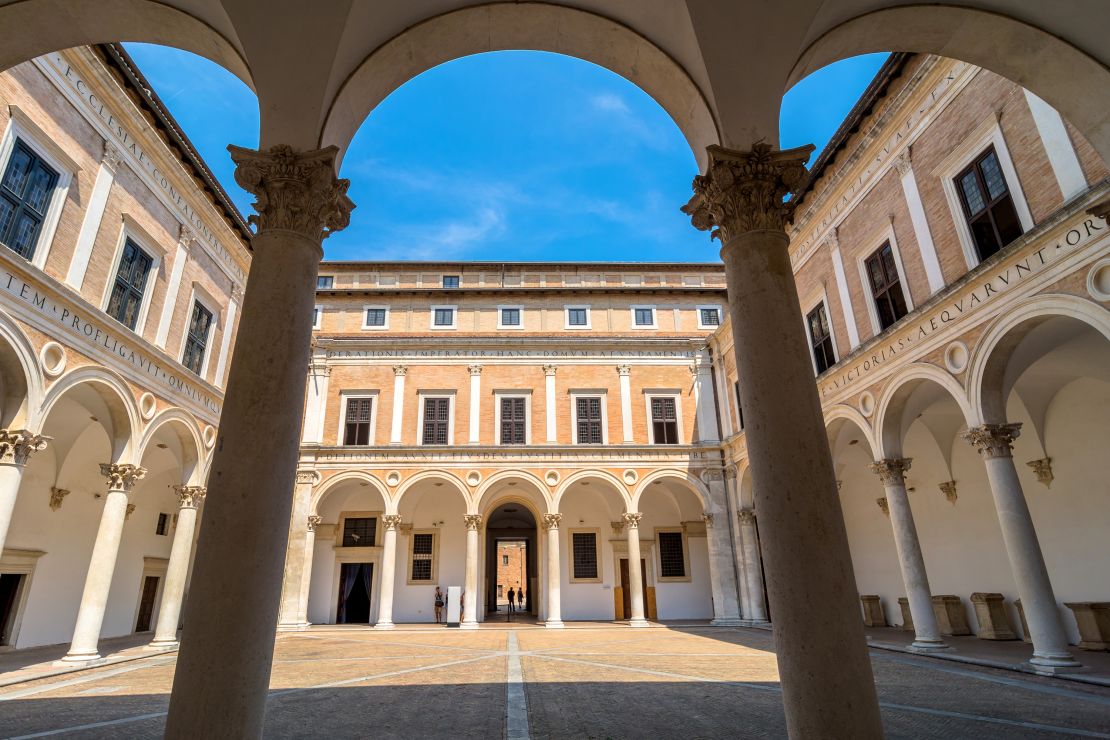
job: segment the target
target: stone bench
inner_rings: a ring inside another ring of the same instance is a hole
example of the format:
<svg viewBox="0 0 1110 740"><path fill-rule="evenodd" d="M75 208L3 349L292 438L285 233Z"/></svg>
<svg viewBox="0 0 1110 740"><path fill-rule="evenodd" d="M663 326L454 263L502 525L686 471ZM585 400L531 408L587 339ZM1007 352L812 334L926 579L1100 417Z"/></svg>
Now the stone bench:
<svg viewBox="0 0 1110 740"><path fill-rule="evenodd" d="M970 596L979 626L977 637L981 639L992 640L1014 640L1018 638L1013 630L1005 606L1004 596L1000 593L975 592Z"/></svg>
<svg viewBox="0 0 1110 740"><path fill-rule="evenodd" d="M959 596L955 595L933 595L932 600L933 608L941 634L945 636L963 636L972 634L968 623L965 609Z"/></svg>
<svg viewBox="0 0 1110 740"><path fill-rule="evenodd" d="M1076 602L1064 603L1066 607L1072 610L1076 619L1080 635L1079 647L1086 650L1103 651L1110 650L1110 602Z"/></svg>

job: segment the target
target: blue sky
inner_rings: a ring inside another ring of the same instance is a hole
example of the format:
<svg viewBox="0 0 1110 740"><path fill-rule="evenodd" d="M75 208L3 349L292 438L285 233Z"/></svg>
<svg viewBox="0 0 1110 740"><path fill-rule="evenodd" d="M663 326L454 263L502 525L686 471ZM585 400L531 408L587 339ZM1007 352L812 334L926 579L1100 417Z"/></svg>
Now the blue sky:
<svg viewBox="0 0 1110 740"><path fill-rule="evenodd" d="M697 164L679 129L651 98L623 78L589 63L559 55L536 52L500 52L463 58L431 70L398 89L375 110L360 129L344 159L341 175L352 179L350 194L357 206L350 227L324 241L327 259L414 259L715 261L720 247L695 230L678 208L688 199ZM127 48L243 213L249 212L250 196L234 185L227 143L257 147L258 107L253 93L235 77L213 63L186 52L143 44L127 44ZM847 60L815 73L792 89L784 99L781 130L782 147L826 143L886 57L878 54Z"/></svg>

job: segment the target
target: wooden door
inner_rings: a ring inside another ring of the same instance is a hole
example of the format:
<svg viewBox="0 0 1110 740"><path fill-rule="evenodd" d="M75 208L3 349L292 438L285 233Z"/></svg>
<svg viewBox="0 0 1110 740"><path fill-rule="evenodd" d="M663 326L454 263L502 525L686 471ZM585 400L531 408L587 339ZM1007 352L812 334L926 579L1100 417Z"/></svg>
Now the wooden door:
<svg viewBox="0 0 1110 740"><path fill-rule="evenodd" d="M622 593L623 611L623 619L631 619L631 598L629 572L629 562L627 558L622 558L620 561L620 577ZM647 612L647 596L646 567L645 560L641 558L641 573L643 605L645 610L645 615Z"/></svg>
<svg viewBox="0 0 1110 740"><path fill-rule="evenodd" d="M144 578L138 616L135 629L136 632L150 631L155 600L158 588L159 580L159 576L146 576Z"/></svg>

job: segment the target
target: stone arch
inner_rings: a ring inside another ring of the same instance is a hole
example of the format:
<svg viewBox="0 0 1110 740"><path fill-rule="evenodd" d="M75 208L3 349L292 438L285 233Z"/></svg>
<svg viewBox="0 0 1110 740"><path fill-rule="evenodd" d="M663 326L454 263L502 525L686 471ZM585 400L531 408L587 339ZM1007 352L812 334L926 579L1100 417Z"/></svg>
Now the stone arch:
<svg viewBox="0 0 1110 740"><path fill-rule="evenodd" d="M922 398L919 392L926 388L938 389L939 394L952 398L960 412L957 426L973 426L975 422L970 403L962 386L951 374L933 365L925 363L912 363L899 370L886 385L877 405L875 415L874 450L876 457L900 457L906 432L917 417L913 412L931 406L937 399ZM929 427L939 445L944 434ZM950 459L950 449L944 456ZM955 435L956 429L950 429L951 434Z"/></svg>
<svg viewBox="0 0 1110 740"><path fill-rule="evenodd" d="M0 311L0 405L0 427L19 428L30 425L31 418L42 404L44 392L42 376L34 347L21 328L6 312Z"/></svg>
<svg viewBox="0 0 1110 740"><path fill-rule="evenodd" d="M354 481L367 483L371 487L381 496L386 508L385 514L396 513L396 508L385 485L373 475L361 470L349 470L328 478L323 484L316 487L312 492L309 510L309 515L317 515L319 506L330 492L346 483Z"/></svg>
<svg viewBox="0 0 1110 740"><path fill-rule="evenodd" d="M675 60L637 32L611 19L596 14L560 5L537 3L494 3L455 10L417 23L374 50L345 81L326 114L320 145L336 144L344 150L368 115L391 93L416 76L440 64L479 53L523 49L564 54L600 65L636 84L665 109L687 139L701 169L706 165L706 147L719 142L718 126L705 96L688 74Z"/></svg>
<svg viewBox="0 0 1110 740"><path fill-rule="evenodd" d="M67 373L51 387L33 423L34 428L42 428L58 401L69 393L83 386L87 386L101 398L111 415L110 429L104 426L111 439L113 462L138 463L136 455L136 440L142 428L139 411L129 388L124 380L115 373L105 368L94 366L86 366Z"/></svg>
<svg viewBox="0 0 1110 740"><path fill-rule="evenodd" d="M1064 318L1077 321L1093 329L1110 341L1110 313L1091 301L1073 295L1032 296L1018 302L993 322L977 343L970 358L967 381L970 406L977 423L1001 423L1006 421L1006 404L1016 378L1011 367L1017 347L1034 329L1050 319Z"/></svg>
<svg viewBox="0 0 1110 740"><path fill-rule="evenodd" d="M1081 131L1105 160L1110 161L1110 119L1107 115L1105 101L1110 95L1110 71L1103 64L1056 35L1003 14L964 7L922 5L876 10L845 21L814 40L801 55L788 78L787 89L807 75L836 61L866 53L893 51L929 53L960 60L988 69L1032 91L1045 100ZM983 38L990 38L992 43L984 44Z"/></svg>
<svg viewBox="0 0 1110 740"><path fill-rule="evenodd" d="M392 499L387 499L387 505L390 513L397 513L404 495L417 484L423 481L434 480L440 480L450 484L455 488L463 499L468 513L473 513L472 497L468 492L469 488L463 480L453 473L445 471L425 470L404 480L393 495Z"/></svg>
<svg viewBox="0 0 1110 740"><path fill-rule="evenodd" d="M552 499L548 492L548 487L535 475L526 471L505 470L497 472L489 477L478 486L473 495L473 510L468 513L480 513L484 517L490 506L489 501L502 501L515 496L521 500L529 498L523 494L517 495L511 493L499 498L496 495L487 502L486 498L498 483L514 479L524 480L531 485L544 505L541 509L536 509L536 501L530 501L529 506L536 518L538 524L541 520L542 514L553 512Z"/></svg>
<svg viewBox="0 0 1110 740"><path fill-rule="evenodd" d="M679 469L660 469L652 472L641 479L632 496L631 505L633 511L637 510L643 495L650 485L662 480L675 480L686 485L697 498L702 507L704 513L717 513L721 509L715 505L707 487L700 479L687 471Z"/></svg>
<svg viewBox="0 0 1110 740"><path fill-rule="evenodd" d="M846 425L854 426L860 432L867 444L867 449L873 456L877 455L878 446L872 426L863 414L856 409L845 404L838 404L824 411L825 426L830 438L830 445L833 449L834 457L836 452L833 438Z"/></svg>
<svg viewBox="0 0 1110 740"><path fill-rule="evenodd" d="M556 491L552 505L552 512L558 512L561 501L568 490L574 484L590 480L598 480L612 487L618 495L625 506L625 511L632 511L632 499L627 492L627 488L615 475L603 470L581 470L567 477Z"/></svg>
<svg viewBox="0 0 1110 740"><path fill-rule="evenodd" d="M186 458L180 461L184 479L181 483L187 485L202 485L204 480L202 476L203 446L197 422L192 415L182 409L172 408L161 412L150 421L138 442L135 452L135 459L141 462L149 447L161 429L168 427L172 428L181 444L182 452L186 454Z"/></svg>

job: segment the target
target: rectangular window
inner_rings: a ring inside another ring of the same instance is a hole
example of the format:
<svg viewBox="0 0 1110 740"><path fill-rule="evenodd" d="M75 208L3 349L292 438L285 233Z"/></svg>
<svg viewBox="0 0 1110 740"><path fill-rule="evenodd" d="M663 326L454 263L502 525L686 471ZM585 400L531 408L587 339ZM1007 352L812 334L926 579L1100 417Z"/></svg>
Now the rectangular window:
<svg viewBox="0 0 1110 740"><path fill-rule="evenodd" d="M502 308L500 311L500 327L517 327L521 326L521 308Z"/></svg>
<svg viewBox="0 0 1110 740"><path fill-rule="evenodd" d="M576 397L575 405L576 440L578 444L603 444L601 397Z"/></svg>
<svg viewBox="0 0 1110 740"><path fill-rule="evenodd" d="M132 241L127 238L119 263L107 311L112 317L132 330L136 327L150 270L153 264L153 259Z"/></svg>
<svg viewBox="0 0 1110 740"><path fill-rule="evenodd" d="M198 376L202 374L202 369L213 316L200 302L195 301L187 332L185 347L182 359L182 363Z"/></svg>
<svg viewBox="0 0 1110 740"><path fill-rule="evenodd" d="M433 316L433 328L455 328L455 307L437 306L432 308Z"/></svg>
<svg viewBox="0 0 1110 740"><path fill-rule="evenodd" d="M500 402L500 444L526 444L526 399L522 397L501 397Z"/></svg>
<svg viewBox="0 0 1110 740"><path fill-rule="evenodd" d="M737 416L740 429L743 430L744 426L743 406L740 393L740 386L738 381L734 381L734 390L737 406Z"/></svg>
<svg viewBox="0 0 1110 740"><path fill-rule="evenodd" d="M430 582L433 578L433 570L432 566L434 545L434 533L412 533L411 581L418 582Z"/></svg>
<svg viewBox="0 0 1110 740"><path fill-rule="evenodd" d="M823 301L809 313L806 320L815 364L818 376L836 363L831 333L831 329L827 317Z"/></svg>
<svg viewBox="0 0 1110 740"><path fill-rule="evenodd" d="M317 281L317 290L331 290L334 286L334 276L318 276Z"/></svg>
<svg viewBox="0 0 1110 740"><path fill-rule="evenodd" d="M571 532L573 570L572 575L574 579L598 579L598 568L596 538L596 532Z"/></svg>
<svg viewBox="0 0 1110 740"><path fill-rule="evenodd" d="M660 577L665 578L686 578L684 555L683 536L682 532L659 532L658 536L660 560Z"/></svg>
<svg viewBox="0 0 1110 740"><path fill-rule="evenodd" d="M366 308L365 323L366 327L385 327L386 323L387 309L383 308Z"/></svg>
<svg viewBox="0 0 1110 740"><path fill-rule="evenodd" d="M344 445L368 445L370 437L371 417L373 399L368 397L362 398L347 398L344 419Z"/></svg>
<svg viewBox="0 0 1110 740"><path fill-rule="evenodd" d="M159 513L156 526L156 535L160 536L164 536L167 534L169 515L165 513Z"/></svg>
<svg viewBox="0 0 1110 740"><path fill-rule="evenodd" d="M322 310L319 306L315 306L313 310L313 329L320 329L321 327Z"/></svg>
<svg viewBox="0 0 1110 740"><path fill-rule="evenodd" d="M648 307L636 307L634 310L634 319L636 327L655 327L655 315L654 308Z"/></svg>
<svg viewBox="0 0 1110 740"><path fill-rule="evenodd" d="M59 174L50 167L23 142L16 138L12 153L0 184L0 242L26 259L32 258Z"/></svg>
<svg viewBox="0 0 1110 740"><path fill-rule="evenodd" d="M460 285L460 277L457 275L444 275L442 279L442 288L458 288Z"/></svg>
<svg viewBox="0 0 1110 740"><path fill-rule="evenodd" d="M900 281L893 251L889 242L886 242L868 258L865 263L870 286L881 328L884 330L906 315L907 309L905 298Z"/></svg>
<svg viewBox="0 0 1110 740"><path fill-rule="evenodd" d="M650 402L652 427L654 444L678 444L678 429L676 405L675 397L651 397Z"/></svg>
<svg viewBox="0 0 1110 740"><path fill-rule="evenodd" d="M376 533L376 517L353 518L349 517L344 519L342 547L371 547L375 545Z"/></svg>
<svg viewBox="0 0 1110 740"><path fill-rule="evenodd" d="M450 415L450 399L444 397L424 398L423 428L422 433L422 445L448 444L449 419Z"/></svg>
<svg viewBox="0 0 1110 740"><path fill-rule="evenodd" d="M993 147L989 147L955 178L962 205L980 260L984 260L1002 249L1022 234L1022 228L998 158Z"/></svg>
<svg viewBox="0 0 1110 740"><path fill-rule="evenodd" d="M588 307L568 307L566 310L566 324L567 328L574 327L589 328L589 311Z"/></svg>
<svg viewBox="0 0 1110 740"><path fill-rule="evenodd" d="M703 327L718 326L720 325L720 309L716 308L702 308L699 313L700 313L699 319L701 324Z"/></svg>
<svg viewBox="0 0 1110 740"><path fill-rule="evenodd" d="M509 564L509 556L507 555L502 555L502 565L504 566L508 566Z"/></svg>

